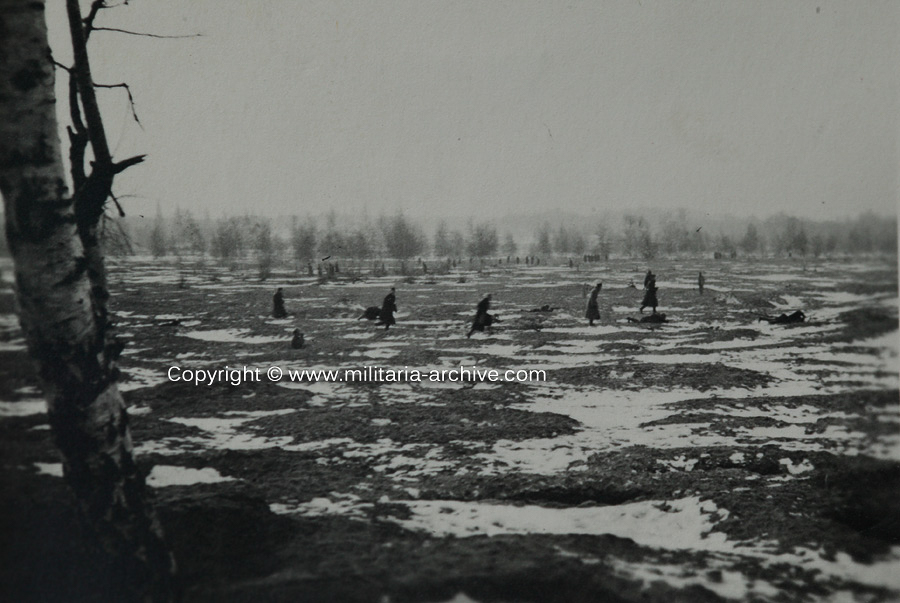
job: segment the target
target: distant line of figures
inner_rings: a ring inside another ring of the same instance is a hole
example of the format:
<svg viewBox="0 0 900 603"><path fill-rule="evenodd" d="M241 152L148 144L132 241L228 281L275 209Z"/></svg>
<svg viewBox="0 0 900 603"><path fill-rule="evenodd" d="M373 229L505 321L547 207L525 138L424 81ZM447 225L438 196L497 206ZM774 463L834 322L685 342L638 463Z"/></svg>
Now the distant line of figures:
<svg viewBox="0 0 900 603"><path fill-rule="evenodd" d="M538 256L510 256L504 258L488 259L471 257L466 261L469 268L479 267L483 268L492 265L524 265L540 266L542 261ZM313 262L307 262L306 268L308 276L332 277L341 273L340 264L336 261L329 261L321 260L314 265ZM465 260L458 258L447 258L436 263L438 267L447 270L455 269L466 264ZM376 276L384 276L388 274L388 265L384 262L376 261L371 264L371 272ZM399 266L394 267L402 274L408 274L408 264L414 260L399 260ZM413 262L420 267L423 274L429 274L428 265L423 259L419 258ZM573 267L574 263L570 258L568 266Z"/></svg>
<svg viewBox="0 0 900 603"><path fill-rule="evenodd" d="M357 320L365 319L376 322L386 330L397 322L393 314L398 311L396 303L396 289L392 287L380 306L369 306ZM628 319L633 321L653 323L666 322L665 314L657 314L658 300L658 288L656 284L656 275L649 269L644 278L644 294L639 311L643 314L644 309L648 307L652 309L652 315L639 320ZM492 294L488 294L476 305L476 313L466 337L470 337L475 332L490 331L490 327L500 320L489 313L492 298ZM600 317L598 298L604 284L600 282L590 291L585 316L591 327ZM288 317L284 299L283 288L279 287L274 294L272 315L278 320ZM296 328L293 334L292 347L299 348L304 346L304 335ZM698 292L703 293L705 278L701 271L698 275ZM546 306L536 311L551 311ZM530 256L527 261L531 261Z"/></svg>

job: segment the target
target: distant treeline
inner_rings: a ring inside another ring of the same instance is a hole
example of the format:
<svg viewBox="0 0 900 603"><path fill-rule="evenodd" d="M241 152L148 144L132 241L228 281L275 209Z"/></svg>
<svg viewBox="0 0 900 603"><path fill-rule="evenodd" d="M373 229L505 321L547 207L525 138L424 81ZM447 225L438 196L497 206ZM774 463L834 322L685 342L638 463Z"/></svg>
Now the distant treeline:
<svg viewBox="0 0 900 603"><path fill-rule="evenodd" d="M542 220L532 224L530 233L519 224L516 233L504 228L505 220L487 221L469 220L464 226L452 226L446 221L433 222L428 233L421 223L401 213L371 218L340 216L333 212L319 217L268 218L250 215L214 218L194 216L191 211L177 210L173 216L148 218L132 217L106 220L104 232L108 254L150 253L156 256L189 254L207 256L225 263L249 259L259 262L261 267L292 260L302 265L316 264L323 259L354 260L429 258L492 258L536 255L601 260L613 257L628 257L649 260L660 257L693 256L751 257L784 256L811 257L881 253L897 255L897 218L868 213L847 220L818 221L779 214L763 220L737 220L716 223L715 230L698 226L682 212L652 215L625 214L615 217L561 221Z"/></svg>

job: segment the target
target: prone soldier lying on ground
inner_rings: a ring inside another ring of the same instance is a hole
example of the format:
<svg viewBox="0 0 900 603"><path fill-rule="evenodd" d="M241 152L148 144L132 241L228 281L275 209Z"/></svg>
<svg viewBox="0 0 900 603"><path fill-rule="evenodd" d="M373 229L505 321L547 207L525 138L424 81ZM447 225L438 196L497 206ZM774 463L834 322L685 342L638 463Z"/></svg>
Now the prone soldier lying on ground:
<svg viewBox="0 0 900 603"><path fill-rule="evenodd" d="M378 306L371 306L366 308L361 316L357 320L365 319L368 320L377 320L382 309Z"/></svg>
<svg viewBox="0 0 900 603"><path fill-rule="evenodd" d="M295 328L293 331L292 336L291 347L294 349L299 349L304 347L304 334Z"/></svg>
<svg viewBox="0 0 900 603"><path fill-rule="evenodd" d="M559 308L546 304L539 307L541 308L536 308L528 310L530 312L552 312L558 309L560 309Z"/></svg>
<svg viewBox="0 0 900 603"><path fill-rule="evenodd" d="M792 324L805 322L806 318L805 314L802 311L798 310L789 315L784 313L776 317L770 316L765 314L758 316L758 322L764 320L772 324Z"/></svg>
<svg viewBox="0 0 900 603"><path fill-rule="evenodd" d="M638 319L631 317L626 318L628 322L637 323L646 323L655 324L664 323L668 322L666 318L666 314L662 313L652 314Z"/></svg>

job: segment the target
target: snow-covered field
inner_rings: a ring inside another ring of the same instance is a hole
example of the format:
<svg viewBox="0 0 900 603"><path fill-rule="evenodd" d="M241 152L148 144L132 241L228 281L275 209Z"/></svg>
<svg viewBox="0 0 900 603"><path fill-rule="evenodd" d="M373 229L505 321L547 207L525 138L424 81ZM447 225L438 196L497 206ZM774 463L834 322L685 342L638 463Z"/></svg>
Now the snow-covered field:
<svg viewBox="0 0 900 603"><path fill-rule="evenodd" d="M890 600L900 596L897 514L900 482L899 358L897 264L880 260L808 263L770 262L660 262L654 266L665 325L634 324L642 292L627 285L641 280L644 267L633 261L581 268L498 266L489 271L320 281L284 271L263 282L213 267L157 265L147 258L128 258L111 266L112 308L125 348L121 387L130 406L136 451L153 488L253 488L275 514L328 531L335 520L358 526L391 524L397 532L365 536L378 544L449 541L475 555L483 543L529 538L518 562L592 568L637 587L626 598L702 589L726 599ZM46 435L38 389L11 381L0 403L0 417ZM365 306L378 305L391 286L397 287L397 325L386 331L358 318ZM492 292L494 313L501 319L493 333L465 335L477 301ZM0 316L0 354L25 354L13 315ZM584 285L602 279L601 320L591 328L584 319ZM525 380L452 379L447 372L463 368L471 373L532 371ZM758 318L800 309L808 318L802 325L773 325ZM269 316L272 291L283 286L290 316L277 321ZM35 474L59 476L62 466L45 457L30 462ZM606 536L628 539L638 546L626 555L608 551ZM305 333L306 347L292 351L289 336L295 327ZM172 381L174 375L219 374L206 382ZM701 268L708 281L702 296L691 280ZM351 380L345 371L369 369L367 380ZM853 476L868 476L878 483L858 484ZM478 601L478 588L460 589ZM339 548L322 555L353 555Z"/></svg>

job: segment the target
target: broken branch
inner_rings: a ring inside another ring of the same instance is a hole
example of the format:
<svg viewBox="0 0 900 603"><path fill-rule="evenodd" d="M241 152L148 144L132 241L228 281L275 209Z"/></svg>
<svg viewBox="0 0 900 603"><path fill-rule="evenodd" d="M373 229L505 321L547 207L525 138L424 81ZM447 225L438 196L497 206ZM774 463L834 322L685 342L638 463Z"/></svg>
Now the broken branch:
<svg viewBox="0 0 900 603"><path fill-rule="evenodd" d="M131 31L118 28L102 27L97 27L92 29L95 31L105 31L114 32L143 37L148 37L162 39L177 39L201 37L201 34L179 35L163 35Z"/></svg>
<svg viewBox="0 0 900 603"><path fill-rule="evenodd" d="M132 166L137 164L143 162L147 155L138 155L112 164L112 170L113 174L117 174Z"/></svg>
<svg viewBox="0 0 900 603"><path fill-rule="evenodd" d="M129 86L125 83L113 84L100 84L94 83L94 88L124 88L126 91L130 106L133 117L136 123L143 129L143 127L136 113L135 102Z"/></svg>

